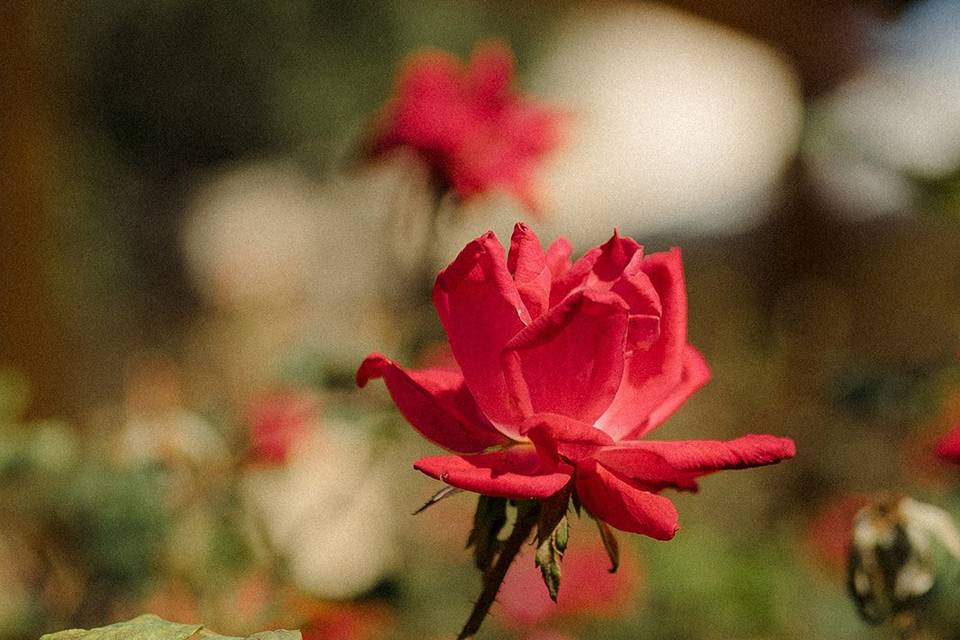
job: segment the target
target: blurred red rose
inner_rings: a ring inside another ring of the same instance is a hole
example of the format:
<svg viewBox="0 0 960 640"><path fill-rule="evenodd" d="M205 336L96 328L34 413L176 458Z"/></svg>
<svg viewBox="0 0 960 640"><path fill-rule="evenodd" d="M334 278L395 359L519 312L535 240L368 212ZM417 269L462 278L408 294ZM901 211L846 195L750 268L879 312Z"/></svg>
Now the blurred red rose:
<svg viewBox="0 0 960 640"><path fill-rule="evenodd" d="M854 518L858 511L870 502L870 497L866 494L852 492L833 496L821 504L813 515L805 530L806 547L824 568L839 574L844 572L847 568Z"/></svg>
<svg viewBox="0 0 960 640"><path fill-rule="evenodd" d="M960 463L960 423L939 439L936 445L936 452L939 457L950 462L956 463Z"/></svg>
<svg viewBox="0 0 960 640"><path fill-rule="evenodd" d="M499 43L487 43L476 48L466 67L452 55L438 51L421 52L410 58L398 78L394 92L378 122L372 148L374 156L400 146L410 147L427 163L445 188L452 188L459 197L465 200L497 188L513 193L530 211L536 211L538 203L533 186L533 176L543 157L559 144L561 113L519 94L513 88L513 57L507 46Z"/></svg>
<svg viewBox="0 0 960 640"><path fill-rule="evenodd" d="M558 595L556 603L551 600L539 569L531 562L517 562L512 564L498 595L497 617L506 625L522 628L534 628L553 618L582 617L608 617L626 614L640 587L640 570L632 553L623 552L618 572L608 572L609 560L604 547L594 540L592 544L574 548L564 557L562 577L565 587Z"/></svg>
<svg viewBox="0 0 960 640"><path fill-rule="evenodd" d="M402 414L426 439L461 455L425 457L414 467L453 486L478 493L515 499L542 499L559 492L574 478L577 496L592 515L617 528L669 540L679 528L674 503L657 494L666 487L695 491L698 477L715 471L774 463L795 455L793 440L766 435L750 435L731 440L652 441L639 439L665 421L711 374L701 355L686 342L687 303L679 249L646 255L636 241L616 235L571 264L569 243L561 238L545 250L528 226L517 224L508 256L492 231L471 242L437 278L432 298L462 373L438 369L407 370L380 354L370 354L356 373L359 386L381 376Z"/></svg>
<svg viewBox="0 0 960 640"><path fill-rule="evenodd" d="M270 464L284 464L294 446L307 436L311 427L318 419L320 407L320 399L312 392L297 390L284 390L265 394L253 400L247 409L247 423L249 427L251 454L254 461Z"/></svg>

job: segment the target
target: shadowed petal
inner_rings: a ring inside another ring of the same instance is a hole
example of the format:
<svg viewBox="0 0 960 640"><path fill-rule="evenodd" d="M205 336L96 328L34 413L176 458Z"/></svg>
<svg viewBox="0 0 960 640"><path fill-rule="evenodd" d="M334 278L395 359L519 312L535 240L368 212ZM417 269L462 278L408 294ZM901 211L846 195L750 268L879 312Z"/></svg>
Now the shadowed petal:
<svg viewBox="0 0 960 640"><path fill-rule="evenodd" d="M583 505L595 517L620 530L641 534L660 540L670 540L679 529L678 515L675 507L669 499L644 490L598 464L591 461L578 466L576 474L576 491Z"/></svg>
<svg viewBox="0 0 960 640"><path fill-rule="evenodd" d="M589 424L562 415L543 413L529 417L522 426L521 432L533 442L539 452L554 462L558 461L560 456L576 461L589 457L600 448L614 444L610 436Z"/></svg>
<svg viewBox="0 0 960 640"><path fill-rule="evenodd" d="M643 260L642 267L659 294L662 310L657 341L648 350L635 350L627 361L622 384L608 411L596 423L617 440L627 436L638 437L658 425L677 409L683 400L706 381L703 377L705 367L695 351L691 352L686 343L687 305L680 250L674 249L668 252L651 254Z"/></svg>
<svg viewBox="0 0 960 640"><path fill-rule="evenodd" d="M651 412L646 420L635 433L630 434L629 438L638 438L656 428L670 417L695 392L708 383L712 375L708 365L702 355L695 348L688 344L683 350L683 367L681 380Z"/></svg>
<svg viewBox="0 0 960 640"><path fill-rule="evenodd" d="M448 450L463 453L474 453L507 442L507 438L495 429L480 411L465 385L462 375L457 372L438 369L406 370L380 354L371 354L362 364L357 373L357 384L362 387L372 378L382 377L397 407L410 424L428 440Z"/></svg>
<svg viewBox="0 0 960 640"><path fill-rule="evenodd" d="M570 480L572 468L567 465L545 465L532 446L519 446L496 452L464 456L436 456L421 458L414 465L417 470L452 486L485 495L515 499L540 499L549 497L562 489Z"/></svg>

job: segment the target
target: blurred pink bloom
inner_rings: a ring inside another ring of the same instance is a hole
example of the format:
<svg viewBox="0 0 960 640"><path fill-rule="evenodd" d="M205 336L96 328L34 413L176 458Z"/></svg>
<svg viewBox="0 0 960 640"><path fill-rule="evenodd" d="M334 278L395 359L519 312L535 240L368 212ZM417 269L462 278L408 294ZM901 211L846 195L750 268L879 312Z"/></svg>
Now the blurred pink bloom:
<svg viewBox="0 0 960 640"><path fill-rule="evenodd" d="M460 198L466 200L497 188L513 193L531 213L538 210L538 201L533 186L533 176L542 159L559 144L561 136L561 113L513 90L514 62L509 48L501 43L487 43L476 47L467 66L446 52L429 51L413 54L398 77L394 92L378 122L373 145L373 154L378 155L397 147L408 146L427 162L444 187L452 188Z"/></svg>
<svg viewBox="0 0 960 640"><path fill-rule="evenodd" d="M816 559L829 569L840 573L846 570L854 517L858 511L869 503L869 496L861 493L845 493L832 496L820 506L809 522L806 531L807 548L811 550Z"/></svg>
<svg viewBox="0 0 960 640"><path fill-rule="evenodd" d="M941 458L950 462L956 463L960 463L960 424L955 426L944 436L937 442L936 449L937 455Z"/></svg>
<svg viewBox="0 0 960 640"><path fill-rule="evenodd" d="M374 640L383 637L392 625L392 617L388 608L379 603L351 603L317 602L305 610L309 620L301 629L303 640Z"/></svg>
<svg viewBox="0 0 960 640"><path fill-rule="evenodd" d="M539 569L530 561L515 562L511 567L498 595L498 607L493 611L504 624L518 628L534 628L554 618L615 616L626 614L640 587L641 573L636 559L628 548L621 555L621 565L616 573L609 573L610 562L605 550L595 539L592 544L574 547L563 559L562 570L563 588L559 590L556 604L550 599Z"/></svg>
<svg viewBox="0 0 960 640"><path fill-rule="evenodd" d="M320 406L320 399L312 392L297 390L285 390L265 394L255 399L248 408L247 421L250 431L251 456L255 461L280 465L286 462L292 448L308 434L310 427L318 417Z"/></svg>

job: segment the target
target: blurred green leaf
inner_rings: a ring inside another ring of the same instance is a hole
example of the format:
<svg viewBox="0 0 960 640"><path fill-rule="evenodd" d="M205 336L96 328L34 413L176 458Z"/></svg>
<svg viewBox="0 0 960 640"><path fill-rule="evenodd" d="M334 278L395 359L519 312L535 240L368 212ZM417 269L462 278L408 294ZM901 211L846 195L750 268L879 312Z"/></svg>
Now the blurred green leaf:
<svg viewBox="0 0 960 640"><path fill-rule="evenodd" d="M501 550L498 535L507 522L505 499L480 495L474 518L474 525L467 542L467 548L474 547L475 565L482 573L486 573L493 564L496 555Z"/></svg>
<svg viewBox="0 0 960 640"><path fill-rule="evenodd" d="M166 621L153 614L145 614L131 620L89 630L72 629L44 635L40 640L185 640L189 639L232 640L243 640L239 638L224 636L203 629L202 625L183 624ZM247 637L245 640L300 640L302 634L298 631L277 630L257 633Z"/></svg>

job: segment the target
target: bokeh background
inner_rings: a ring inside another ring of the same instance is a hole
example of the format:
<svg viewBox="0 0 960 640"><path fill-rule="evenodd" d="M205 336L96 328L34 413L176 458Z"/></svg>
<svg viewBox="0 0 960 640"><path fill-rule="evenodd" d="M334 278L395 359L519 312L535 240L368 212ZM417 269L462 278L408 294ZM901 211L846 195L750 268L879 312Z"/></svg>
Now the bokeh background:
<svg viewBox="0 0 960 640"><path fill-rule="evenodd" d="M691 342L706 354L715 378L661 429L669 437L727 438L750 431L794 437L800 455L780 466L708 478L699 494L676 496L683 529L669 544L621 535L625 566L607 575L598 536L589 520L574 521L559 606L548 604L527 552L513 571L484 636L552 640L582 638L873 638L845 596L845 548L851 515L872 491L895 488L956 510L960 475L933 459L931 443L960 417L960 88L960 5L949 0L680 0L665 3L286 0L270 3L187 0L58 2L23 1L0 5L0 514L0 637L15 639L73 626L98 626L146 611L240 635L273 626L301 627L309 639L452 638L480 586L464 548L475 498L457 494L415 517L410 514L439 487L410 468L416 456L432 451L400 420L381 386L354 390L352 373L367 351L383 351L411 364L443 361L442 332L396 276L429 254L440 268L468 239L490 228L506 239L514 220L530 218L511 198L496 195L447 211L435 248L423 249L423 195L410 157L365 164L356 151L406 55L428 46L467 56L477 42L499 38L515 50L520 86L569 112L568 139L542 171L543 216L529 220L545 240L564 233L581 250L606 240L614 226L654 249L682 246L688 282Z"/></svg>

